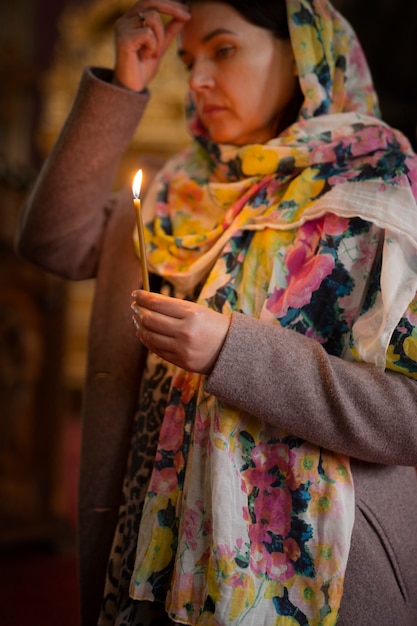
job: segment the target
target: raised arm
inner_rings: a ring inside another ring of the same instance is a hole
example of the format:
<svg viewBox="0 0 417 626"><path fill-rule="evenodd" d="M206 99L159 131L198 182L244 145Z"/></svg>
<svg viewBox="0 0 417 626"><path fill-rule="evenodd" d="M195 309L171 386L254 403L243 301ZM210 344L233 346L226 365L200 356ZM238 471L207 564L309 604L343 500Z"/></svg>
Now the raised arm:
<svg viewBox="0 0 417 626"><path fill-rule="evenodd" d="M105 70L86 70L84 74L70 114L56 144L45 163L36 183L23 208L17 235L17 246L20 253L33 262L53 272L69 278L88 278L94 276L100 242L106 216L106 209L113 179L120 159L130 141L148 100L148 93L136 93L111 84L112 72Z"/></svg>
<svg viewBox="0 0 417 626"><path fill-rule="evenodd" d="M55 146L44 165L34 188L23 209L17 235L17 248L21 254L44 268L69 278L88 278L94 276L105 222L111 187L120 159L130 142L134 131L141 118L149 97L147 85L156 73L169 44L189 17L189 9L172 0L140 0L117 21L115 29L116 58L114 71L99 69L86 70L84 74L70 114ZM161 13L168 15L171 19L163 23Z"/></svg>

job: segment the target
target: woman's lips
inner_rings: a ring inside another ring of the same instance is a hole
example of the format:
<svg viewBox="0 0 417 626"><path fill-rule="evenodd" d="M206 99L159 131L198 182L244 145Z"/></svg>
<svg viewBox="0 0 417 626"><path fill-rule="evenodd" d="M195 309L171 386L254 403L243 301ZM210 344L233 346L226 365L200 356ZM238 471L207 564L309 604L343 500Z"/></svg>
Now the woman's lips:
<svg viewBox="0 0 417 626"><path fill-rule="evenodd" d="M221 114L226 110L225 107L220 106L220 105L211 104L207 104L202 107L202 117L207 118L215 117Z"/></svg>

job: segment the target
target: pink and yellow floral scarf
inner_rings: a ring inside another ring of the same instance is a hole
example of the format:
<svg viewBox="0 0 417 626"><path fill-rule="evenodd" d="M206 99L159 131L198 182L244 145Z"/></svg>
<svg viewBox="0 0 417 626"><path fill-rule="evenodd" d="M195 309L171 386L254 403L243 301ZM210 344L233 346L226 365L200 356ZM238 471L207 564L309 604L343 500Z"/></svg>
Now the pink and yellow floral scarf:
<svg viewBox="0 0 417 626"><path fill-rule="evenodd" d="M236 146L212 144L195 118L189 122L195 139L190 148L171 160L159 175L144 205L150 268L173 284L178 297L192 298L229 316L235 310L297 331L320 342L329 353L391 368L417 378L417 306L414 299L417 288L417 164L406 138L379 121L377 103L361 48L348 24L325 0L287 0L288 19L304 100L299 119L280 136L263 145ZM131 583L131 597L164 602L172 619L182 624L247 626L336 625L354 518L354 489L348 458L295 437L204 392L204 376L175 369L139 533L136 564ZM281 393L303 393L300 389L277 390L277 405Z"/></svg>

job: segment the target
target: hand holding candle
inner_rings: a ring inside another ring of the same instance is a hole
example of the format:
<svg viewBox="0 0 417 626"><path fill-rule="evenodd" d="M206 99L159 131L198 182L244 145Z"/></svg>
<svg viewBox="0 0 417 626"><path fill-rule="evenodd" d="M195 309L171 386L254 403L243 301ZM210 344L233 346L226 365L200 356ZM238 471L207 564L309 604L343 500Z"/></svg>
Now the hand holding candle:
<svg viewBox="0 0 417 626"><path fill-rule="evenodd" d="M142 169L139 169L134 178L132 188L134 205L135 209L139 243L140 259L141 263L143 286L143 290L150 291L149 279L147 266L145 244L143 223L142 216L140 194L142 179Z"/></svg>

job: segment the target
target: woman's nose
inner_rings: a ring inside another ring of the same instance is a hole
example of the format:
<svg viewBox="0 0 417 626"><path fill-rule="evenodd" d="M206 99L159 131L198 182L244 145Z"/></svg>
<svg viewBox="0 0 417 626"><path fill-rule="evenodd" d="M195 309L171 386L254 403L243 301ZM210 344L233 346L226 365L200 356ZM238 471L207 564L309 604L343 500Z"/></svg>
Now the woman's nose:
<svg viewBox="0 0 417 626"><path fill-rule="evenodd" d="M198 91L206 89L212 87L214 83L214 78L212 70L211 72L210 64L206 61L198 61L196 60L193 64L190 75L189 79L189 83L190 89L194 91Z"/></svg>

